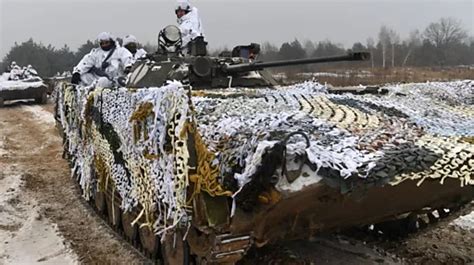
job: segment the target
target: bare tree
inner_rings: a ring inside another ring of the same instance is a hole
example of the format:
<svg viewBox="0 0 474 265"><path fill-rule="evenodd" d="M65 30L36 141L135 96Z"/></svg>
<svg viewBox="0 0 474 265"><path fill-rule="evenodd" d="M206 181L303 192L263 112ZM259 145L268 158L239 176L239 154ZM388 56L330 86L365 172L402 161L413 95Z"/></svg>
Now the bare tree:
<svg viewBox="0 0 474 265"><path fill-rule="evenodd" d="M374 68L374 58L373 54L375 49L375 42L373 38L372 37L368 37L366 41L366 45L369 51L370 51L371 57L371 68Z"/></svg>
<svg viewBox="0 0 474 265"><path fill-rule="evenodd" d="M453 58L457 56L457 53L453 51L456 50L457 46L462 45L463 41L467 38L467 33L462 27L461 22L453 18L442 18L437 22L432 23L424 30L424 36L425 40L435 47L436 51L436 59L439 65L443 65L448 64L453 61Z"/></svg>
<svg viewBox="0 0 474 265"><path fill-rule="evenodd" d="M428 40L434 45L438 48L445 48L453 44L461 43L467 36L466 30L463 29L460 21L453 18L442 18L437 22L432 23L424 30L424 37Z"/></svg>
<svg viewBox="0 0 474 265"><path fill-rule="evenodd" d="M398 45L400 41L400 38L398 34L395 30L391 29L390 28L388 32L389 36L389 40L391 47L391 64L393 68L395 65L395 49L396 45Z"/></svg>
<svg viewBox="0 0 474 265"><path fill-rule="evenodd" d="M390 36L389 29L387 26L383 25L380 29L378 36L380 45L381 45L382 49L382 65L385 69L386 65L386 54L388 45L390 45Z"/></svg>
<svg viewBox="0 0 474 265"><path fill-rule="evenodd" d="M408 39L406 42L406 45L408 48L407 54L405 56L402 63L402 67L405 67L408 60L412 53L415 48L421 45L421 35L419 31L420 30L415 30L411 32L410 33Z"/></svg>

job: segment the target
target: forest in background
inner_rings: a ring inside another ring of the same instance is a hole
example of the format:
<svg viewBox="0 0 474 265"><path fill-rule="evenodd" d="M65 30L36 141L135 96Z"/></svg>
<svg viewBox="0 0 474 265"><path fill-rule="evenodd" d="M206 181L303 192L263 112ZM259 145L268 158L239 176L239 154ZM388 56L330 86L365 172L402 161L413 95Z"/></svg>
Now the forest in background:
<svg viewBox="0 0 474 265"><path fill-rule="evenodd" d="M398 67L426 67L434 66L438 67L451 66L474 65L474 36L469 36L461 21L451 18L443 18L429 24L425 29L412 31L407 38L402 39L396 30L385 25L381 26L377 35L369 38L362 42L356 42L351 47L347 48L340 44L327 40L306 40L302 41L295 39L284 43L279 47L269 42L261 43L261 53L258 59L263 61L294 59L339 55L350 51L368 51L373 56L369 62L347 63L337 63L337 67L366 67L384 69ZM65 71L71 71L84 55L90 52L92 48L99 47L95 41L88 40L74 52L67 44L60 48L35 42L32 38L20 44L16 43L6 55L0 63L0 70L3 71L13 61L22 66L30 64L44 77L50 77ZM325 66L303 66L288 68L282 68L282 71L301 72L321 70ZM152 54L156 50L156 45L146 44L144 48ZM218 54L222 50L211 50L211 54Z"/></svg>

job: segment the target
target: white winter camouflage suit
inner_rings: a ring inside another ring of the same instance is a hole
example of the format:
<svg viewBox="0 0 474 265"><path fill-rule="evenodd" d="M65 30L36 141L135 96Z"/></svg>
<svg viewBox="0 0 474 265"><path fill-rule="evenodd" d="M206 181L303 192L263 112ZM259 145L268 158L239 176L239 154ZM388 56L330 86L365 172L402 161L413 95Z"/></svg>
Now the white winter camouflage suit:
<svg viewBox="0 0 474 265"><path fill-rule="evenodd" d="M186 53L187 45L190 41L199 36L204 36L204 33L200 17L199 16L198 10L196 7L192 7L190 12L186 14L180 18L178 18L178 22L182 37L182 47L184 52Z"/></svg>
<svg viewBox="0 0 474 265"><path fill-rule="evenodd" d="M74 67L73 73L79 73L81 76L81 84L88 86L93 84L95 80L98 80L97 85L101 87L112 87L117 80L117 78L124 75L124 68L132 66L134 60L132 54L125 48L117 46L108 60L109 65L104 71L109 78L99 76L94 73L89 72L93 66L100 69L105 59L112 50L108 51L105 51L100 48L95 48L91 50L91 52L83 57L76 67Z"/></svg>
<svg viewBox="0 0 474 265"><path fill-rule="evenodd" d="M143 48L139 48L133 56L135 61L142 58L146 57L147 53Z"/></svg>
<svg viewBox="0 0 474 265"><path fill-rule="evenodd" d="M22 71L20 67L16 65L11 68L10 73L9 80L19 80L22 74Z"/></svg>
<svg viewBox="0 0 474 265"><path fill-rule="evenodd" d="M23 76L26 78L30 78L36 76L38 76L38 74L36 70L31 66L33 65L28 65L28 66L23 72Z"/></svg>
<svg viewBox="0 0 474 265"><path fill-rule="evenodd" d="M134 54L133 53L134 62L139 59L146 57L147 53L143 48L138 48ZM128 35L124 37L123 42L123 44L124 48L127 44L131 43L135 43L138 47L138 41L136 37L132 35Z"/></svg>

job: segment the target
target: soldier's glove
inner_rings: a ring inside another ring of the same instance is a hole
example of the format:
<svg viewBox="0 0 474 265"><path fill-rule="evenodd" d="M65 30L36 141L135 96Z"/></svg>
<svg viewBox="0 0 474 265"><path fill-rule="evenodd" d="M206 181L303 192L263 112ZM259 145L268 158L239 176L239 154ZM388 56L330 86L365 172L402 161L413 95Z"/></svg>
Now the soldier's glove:
<svg viewBox="0 0 474 265"><path fill-rule="evenodd" d="M80 83L81 79L81 78L80 74L76 72L77 73L73 73L71 80L71 83L74 84L78 85Z"/></svg>
<svg viewBox="0 0 474 265"><path fill-rule="evenodd" d="M124 74L126 75L130 73L131 71L131 66L129 66L124 69Z"/></svg>

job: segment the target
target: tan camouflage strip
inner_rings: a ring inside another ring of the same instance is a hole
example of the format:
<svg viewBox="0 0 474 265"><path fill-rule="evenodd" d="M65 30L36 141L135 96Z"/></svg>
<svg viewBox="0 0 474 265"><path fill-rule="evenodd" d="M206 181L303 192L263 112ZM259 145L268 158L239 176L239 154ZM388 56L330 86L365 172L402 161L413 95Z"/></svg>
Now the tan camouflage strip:
<svg viewBox="0 0 474 265"><path fill-rule="evenodd" d="M419 139L416 143L419 146L427 148L442 156L428 170L418 173L403 174L397 177L394 181L389 184L393 185L397 185L404 181L409 179L418 181L417 185L421 186L425 180L438 180L442 185L447 178L458 179L461 186L474 185L474 145L469 143L463 142L460 137L438 137L430 135L425 135Z"/></svg>

